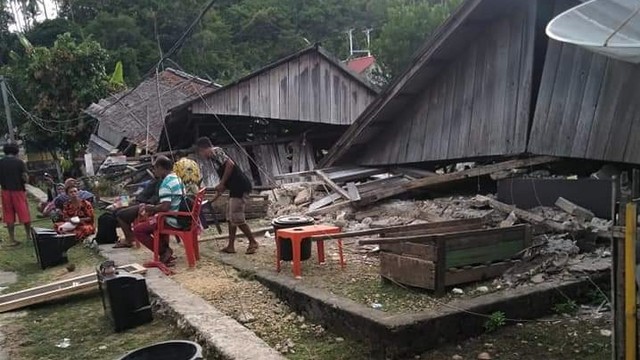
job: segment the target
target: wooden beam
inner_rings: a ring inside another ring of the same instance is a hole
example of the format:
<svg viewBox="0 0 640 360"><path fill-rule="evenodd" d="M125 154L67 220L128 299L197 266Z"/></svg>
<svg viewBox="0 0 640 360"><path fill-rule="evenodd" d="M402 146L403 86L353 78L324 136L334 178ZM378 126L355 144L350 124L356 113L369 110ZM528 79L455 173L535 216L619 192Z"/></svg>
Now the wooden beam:
<svg viewBox="0 0 640 360"><path fill-rule="evenodd" d="M328 235L321 235L309 237L312 241L323 240L329 240L339 238L341 239L357 237L373 235L381 235L399 232L402 231L427 231L448 232L453 229L457 229L469 226L474 226L477 228L481 228L486 222L486 218L475 218L471 219L453 220L439 222L418 224L407 225L373 229L363 230L344 233L340 233Z"/></svg>
<svg viewBox="0 0 640 360"><path fill-rule="evenodd" d="M556 206L569 214L577 217L581 219L589 221L595 217L595 214L589 210L574 203L560 196L555 203Z"/></svg>
<svg viewBox="0 0 640 360"><path fill-rule="evenodd" d="M309 211L313 211L321 208L331 204L336 201L342 197L340 194L334 193L326 196L317 201L316 201L309 206Z"/></svg>
<svg viewBox="0 0 640 360"><path fill-rule="evenodd" d="M515 232L523 232L523 242L526 229L526 225L518 225L510 228L504 228L484 229L456 232L438 233L434 234L410 236L390 237L375 239L360 240L358 243L361 245L369 245L390 244L406 242L425 243L427 242L432 243L442 240L459 239L465 238L472 239L477 239L481 236L494 236L506 233Z"/></svg>
<svg viewBox="0 0 640 360"><path fill-rule="evenodd" d="M315 171L319 178L324 181L327 185L347 200L352 200L347 192L330 179L322 170L317 170Z"/></svg>
<svg viewBox="0 0 640 360"><path fill-rule="evenodd" d="M541 216L518 208L512 205L506 204L485 196L477 196L476 199L486 203L493 208L505 213L510 213L512 212L519 218L530 223L544 226L553 231L562 233L571 231L572 230L563 225L552 220L548 220Z"/></svg>
<svg viewBox="0 0 640 360"><path fill-rule="evenodd" d="M34 305L64 298L74 295L91 292L97 289L97 280L95 272L66 280L59 281L44 285L31 288L0 296L0 313L11 311ZM118 267L118 268L132 274L138 274L145 273L147 269L137 263Z"/></svg>
<svg viewBox="0 0 640 360"><path fill-rule="evenodd" d="M462 171L436 176L430 176L410 181L397 187L393 187L376 192L367 198L363 198L360 203L365 204L369 204L384 199L401 194L408 191L446 183L462 180L469 178L487 175L492 173L504 170L537 165L553 162L559 160L553 157L544 156L525 159L517 159L489 165L482 166Z"/></svg>

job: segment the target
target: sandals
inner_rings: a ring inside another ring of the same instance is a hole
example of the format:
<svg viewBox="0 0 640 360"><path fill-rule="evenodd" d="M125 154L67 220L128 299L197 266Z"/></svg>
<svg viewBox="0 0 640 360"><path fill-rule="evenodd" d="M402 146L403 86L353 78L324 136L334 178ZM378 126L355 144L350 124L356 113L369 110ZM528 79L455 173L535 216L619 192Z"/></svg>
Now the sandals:
<svg viewBox="0 0 640 360"><path fill-rule="evenodd" d="M227 247L224 248L220 250L221 253L230 254L234 254L237 252L234 249Z"/></svg>
<svg viewBox="0 0 640 360"><path fill-rule="evenodd" d="M247 255L251 255L256 253L259 247L259 245L257 244L253 245L251 245L247 248L246 253Z"/></svg>

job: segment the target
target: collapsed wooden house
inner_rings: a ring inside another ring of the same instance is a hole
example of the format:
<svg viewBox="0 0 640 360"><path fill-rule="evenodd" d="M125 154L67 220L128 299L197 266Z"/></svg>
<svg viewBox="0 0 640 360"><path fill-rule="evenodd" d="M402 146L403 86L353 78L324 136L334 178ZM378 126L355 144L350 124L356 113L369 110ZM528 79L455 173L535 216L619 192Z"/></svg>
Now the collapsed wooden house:
<svg viewBox="0 0 640 360"><path fill-rule="evenodd" d="M245 172L253 175L254 184L271 185L274 175L313 169L317 160L354 121L375 98L377 91L371 85L347 68L317 44L281 59L221 88L172 108L166 119L167 137L161 137L159 150L168 150L169 142L174 149L190 147L198 136L209 136L216 145L223 147Z"/></svg>
<svg viewBox="0 0 640 360"><path fill-rule="evenodd" d="M575 46L550 40L545 33L545 27L554 16L576 5L578 1L556 0L552 1L540 0L512 1L508 0L466 0L444 25L439 28L416 55L412 63L376 100L340 138L318 166L325 167L346 164L364 166L383 166L409 164L431 165L518 155L525 153L582 159L640 164L640 113L638 109L639 87L636 77L640 72L639 66L608 58Z"/></svg>
<svg viewBox="0 0 640 360"><path fill-rule="evenodd" d="M221 86L177 70L168 68L155 76L151 76L135 88L113 95L89 106L84 112L98 120L98 126L96 132L91 137L87 151L92 154L94 158L103 159L112 151L119 151L131 156L142 151L152 153L156 152L161 141L164 119L169 109L198 97L203 93L207 93Z"/></svg>

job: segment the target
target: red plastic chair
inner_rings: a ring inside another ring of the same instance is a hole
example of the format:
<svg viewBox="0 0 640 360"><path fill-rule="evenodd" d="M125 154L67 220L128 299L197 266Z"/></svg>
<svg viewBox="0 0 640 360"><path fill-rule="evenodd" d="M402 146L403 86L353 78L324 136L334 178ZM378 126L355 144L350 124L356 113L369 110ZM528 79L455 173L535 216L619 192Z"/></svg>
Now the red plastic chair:
<svg viewBox="0 0 640 360"><path fill-rule="evenodd" d="M181 239L184 246L189 267L195 266L196 261L200 259L198 237L200 229L200 214L201 208L205 195L205 188L199 190L194 201L191 212L163 212L157 214L157 226L153 236L154 244L154 262L159 262L160 255L159 251L160 235L176 236ZM173 228L167 225L165 219L170 216L172 217L187 216L191 217L191 226L187 229L179 229Z"/></svg>

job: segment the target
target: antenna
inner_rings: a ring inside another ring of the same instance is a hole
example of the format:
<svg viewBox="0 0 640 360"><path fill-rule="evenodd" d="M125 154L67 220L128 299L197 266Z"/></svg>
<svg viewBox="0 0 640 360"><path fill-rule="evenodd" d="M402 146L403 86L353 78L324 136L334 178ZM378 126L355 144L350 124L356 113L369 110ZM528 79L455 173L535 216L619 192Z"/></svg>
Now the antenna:
<svg viewBox="0 0 640 360"><path fill-rule="evenodd" d="M353 45L353 33L354 29L352 28L347 31L349 42L349 48L350 56L353 56L354 52Z"/></svg>
<svg viewBox="0 0 640 360"><path fill-rule="evenodd" d="M367 47L366 51L368 56L371 56L371 37L370 35L373 30L373 28L368 28L363 31L365 34L367 43Z"/></svg>

